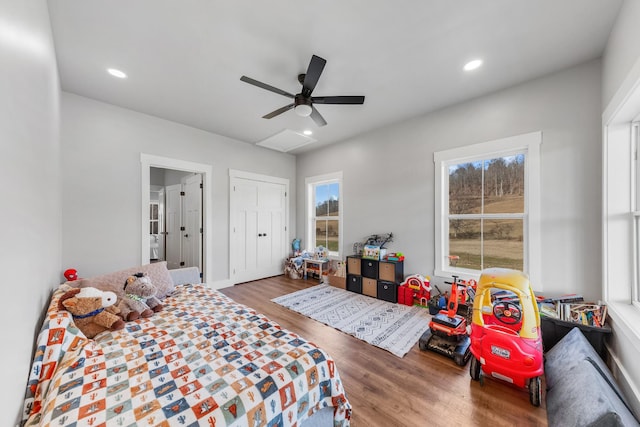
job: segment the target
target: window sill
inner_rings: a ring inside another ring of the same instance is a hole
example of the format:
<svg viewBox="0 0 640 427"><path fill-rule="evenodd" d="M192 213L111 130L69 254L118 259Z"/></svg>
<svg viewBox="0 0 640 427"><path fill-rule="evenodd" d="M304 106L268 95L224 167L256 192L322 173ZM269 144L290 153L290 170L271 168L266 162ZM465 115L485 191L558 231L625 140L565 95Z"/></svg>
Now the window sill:
<svg viewBox="0 0 640 427"><path fill-rule="evenodd" d="M436 269L434 272L434 276L446 278L454 276L454 275L462 280L470 280L472 279L478 281L480 276L480 272L474 272L470 270L446 270Z"/></svg>
<svg viewBox="0 0 640 427"><path fill-rule="evenodd" d="M639 353L640 351L640 309L633 305L626 302L608 301L607 303L609 316L611 317L616 327L616 332L619 332L628 337L629 342L633 343Z"/></svg>

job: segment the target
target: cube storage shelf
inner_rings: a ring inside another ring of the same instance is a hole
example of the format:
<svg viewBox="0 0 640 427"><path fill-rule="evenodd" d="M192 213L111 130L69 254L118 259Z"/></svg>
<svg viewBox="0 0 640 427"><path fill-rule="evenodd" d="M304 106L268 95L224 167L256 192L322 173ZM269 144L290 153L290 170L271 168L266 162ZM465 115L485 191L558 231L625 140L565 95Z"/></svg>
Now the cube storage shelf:
<svg viewBox="0 0 640 427"><path fill-rule="evenodd" d="M399 285L404 279L404 266L403 261L390 261L365 259L359 256L347 256L347 278L346 289L353 292L359 293L390 302L397 303L397 289Z"/></svg>

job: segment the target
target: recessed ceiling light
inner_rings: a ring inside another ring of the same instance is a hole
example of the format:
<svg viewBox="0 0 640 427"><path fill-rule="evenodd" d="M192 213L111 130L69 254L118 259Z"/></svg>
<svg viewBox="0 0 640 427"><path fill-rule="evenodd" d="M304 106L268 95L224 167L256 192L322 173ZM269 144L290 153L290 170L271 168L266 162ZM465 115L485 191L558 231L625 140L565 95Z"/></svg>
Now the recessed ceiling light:
<svg viewBox="0 0 640 427"><path fill-rule="evenodd" d="M112 68L108 68L107 70L109 74L113 75L111 76L117 77L123 79L127 77L126 73L120 70Z"/></svg>
<svg viewBox="0 0 640 427"><path fill-rule="evenodd" d="M311 135L314 133L310 130L305 130L304 129L303 134L309 136L307 135Z"/></svg>
<svg viewBox="0 0 640 427"><path fill-rule="evenodd" d="M469 62L464 65L464 69L465 71L469 71L474 70L478 68L482 65L483 61L479 59L476 59Z"/></svg>

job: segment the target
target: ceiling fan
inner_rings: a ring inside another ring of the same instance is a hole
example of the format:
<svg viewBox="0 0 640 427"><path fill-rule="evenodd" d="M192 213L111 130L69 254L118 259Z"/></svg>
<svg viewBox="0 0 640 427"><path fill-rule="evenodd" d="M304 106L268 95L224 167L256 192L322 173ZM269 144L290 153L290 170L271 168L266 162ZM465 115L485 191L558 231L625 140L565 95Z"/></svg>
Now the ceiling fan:
<svg viewBox="0 0 640 427"><path fill-rule="evenodd" d="M314 89L326 64L326 60L313 54L306 73L298 75L298 80L302 86L302 91L295 95L267 84L261 82L246 76L242 76L240 80L245 82L293 99L292 103L278 109L263 116L266 119L270 119L292 109L299 115L305 117L310 116L318 126L323 126L327 124L325 120L314 106L314 104L363 104L365 96L311 96Z"/></svg>

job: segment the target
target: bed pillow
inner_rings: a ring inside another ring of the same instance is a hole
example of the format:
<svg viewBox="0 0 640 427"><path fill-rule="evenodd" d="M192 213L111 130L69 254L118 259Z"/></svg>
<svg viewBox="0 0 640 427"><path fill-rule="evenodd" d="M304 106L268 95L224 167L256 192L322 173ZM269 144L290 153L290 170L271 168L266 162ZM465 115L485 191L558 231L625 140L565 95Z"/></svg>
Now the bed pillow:
<svg viewBox="0 0 640 427"><path fill-rule="evenodd" d="M68 282L68 284L81 288L86 287L94 287L101 290L114 292L120 298L124 296L123 288L126 279L133 274L140 272L147 274L154 285L158 288L157 297L161 299L172 293L174 289L174 284L168 271L166 261L162 261L141 266L137 266L111 273L85 279L81 279L74 282Z"/></svg>

